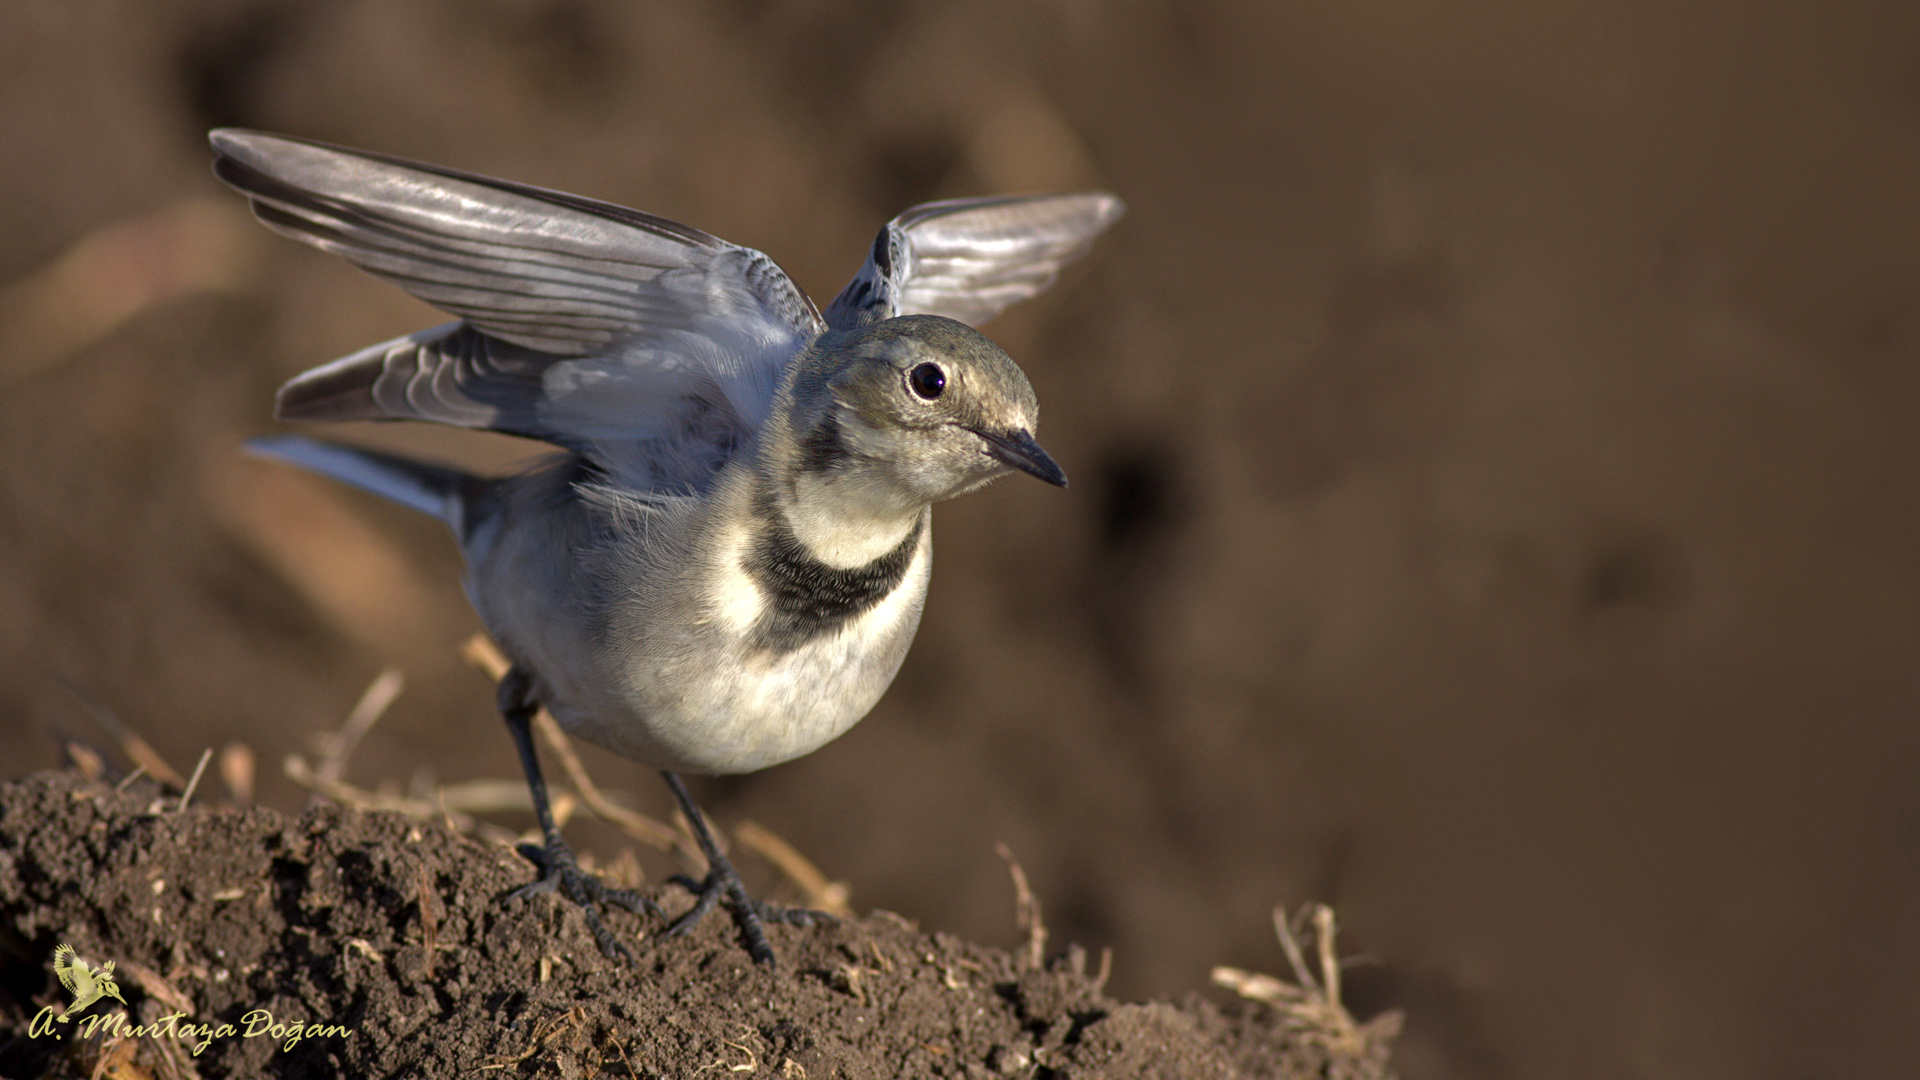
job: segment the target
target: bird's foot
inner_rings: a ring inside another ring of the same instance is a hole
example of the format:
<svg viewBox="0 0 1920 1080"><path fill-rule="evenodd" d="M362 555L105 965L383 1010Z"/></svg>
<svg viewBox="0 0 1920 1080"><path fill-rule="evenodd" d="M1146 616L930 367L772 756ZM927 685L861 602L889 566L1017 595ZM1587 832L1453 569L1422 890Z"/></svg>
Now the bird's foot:
<svg viewBox="0 0 1920 1080"><path fill-rule="evenodd" d="M801 908L788 908L755 899L748 894L733 867L724 860L714 864L703 882L677 874L668 880L692 892L696 898L695 906L675 920L662 934L663 938L681 935L691 929L724 899L730 908L750 955L755 962L771 966L775 965L775 955L764 933L764 923L778 923L806 927L836 922L835 917L825 912Z"/></svg>
<svg viewBox="0 0 1920 1080"><path fill-rule="evenodd" d="M637 914L666 917L653 901L637 892L612 887L579 867L573 852L563 841L550 841L545 847L531 843L519 845L518 850L541 870L540 879L509 894L508 900L528 898L547 893L563 895L580 908L600 949L610 960L634 963L632 953L605 926L598 909L599 904L613 903Z"/></svg>

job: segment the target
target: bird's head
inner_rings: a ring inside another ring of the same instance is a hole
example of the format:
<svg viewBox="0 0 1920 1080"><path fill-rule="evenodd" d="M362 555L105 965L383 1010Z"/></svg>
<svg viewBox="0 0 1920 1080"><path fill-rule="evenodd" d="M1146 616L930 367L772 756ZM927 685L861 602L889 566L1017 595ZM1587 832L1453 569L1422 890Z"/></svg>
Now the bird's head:
<svg viewBox="0 0 1920 1080"><path fill-rule="evenodd" d="M113 976L114 961L107 961L93 973L95 988L101 996L109 996L124 1002L116 982Z"/></svg>
<svg viewBox="0 0 1920 1080"><path fill-rule="evenodd" d="M1029 380L1009 356L977 330L955 320L933 315L909 315L826 336L795 375L793 436L797 444L799 471L826 481L888 487L904 501L923 505L961 495L1011 471L1021 471L1062 488L1067 476L1033 438L1039 407Z"/></svg>

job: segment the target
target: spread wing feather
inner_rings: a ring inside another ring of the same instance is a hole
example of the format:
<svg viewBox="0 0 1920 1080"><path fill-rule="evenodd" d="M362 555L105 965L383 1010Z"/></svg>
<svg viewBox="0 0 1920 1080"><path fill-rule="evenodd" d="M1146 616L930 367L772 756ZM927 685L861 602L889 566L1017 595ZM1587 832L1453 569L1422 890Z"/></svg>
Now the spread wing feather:
<svg viewBox="0 0 1920 1080"><path fill-rule="evenodd" d="M53 957L53 967L63 986L71 993L78 993L76 973L74 969L77 962L74 951L70 945L61 944L56 946Z"/></svg>
<svg viewBox="0 0 1920 1080"><path fill-rule="evenodd" d="M509 431L589 451L596 444L680 438L691 424L710 437L720 415L723 440L751 432L763 421L784 365L824 328L811 303L768 257L663 218L596 201L388 157L242 130L214 131L217 175L249 197L259 218L274 230L344 257L464 322L378 345L305 374L282 389L281 415L304 419L408 418Z"/></svg>
<svg viewBox="0 0 1920 1080"><path fill-rule="evenodd" d="M1063 266L1084 254L1098 236L1122 216L1125 206L1118 197L1100 191L1058 195L987 197L936 202L914 207L882 228L864 266L826 311L825 322L834 329L846 329L900 315L937 313L975 326L1051 286Z"/></svg>

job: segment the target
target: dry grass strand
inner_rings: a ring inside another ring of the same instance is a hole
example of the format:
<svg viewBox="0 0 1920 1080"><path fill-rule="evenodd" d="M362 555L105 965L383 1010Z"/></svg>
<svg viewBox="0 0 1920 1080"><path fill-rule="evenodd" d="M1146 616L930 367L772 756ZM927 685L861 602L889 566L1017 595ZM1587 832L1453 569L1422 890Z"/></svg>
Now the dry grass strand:
<svg viewBox="0 0 1920 1080"><path fill-rule="evenodd" d="M128 758L156 779L177 789L185 787L185 779L165 761L151 745L113 712L87 695L76 685L63 677L56 677L56 681L80 702L94 720L121 748Z"/></svg>
<svg viewBox="0 0 1920 1080"><path fill-rule="evenodd" d="M203 751L179 802L175 809L175 814L183 813L192 799L206 767L212 755L212 750L209 746Z"/></svg>
<svg viewBox="0 0 1920 1080"><path fill-rule="evenodd" d="M256 765L256 760L253 750L247 745L237 741L228 743L221 749L218 764L218 768L222 781L234 803L241 806L249 805L253 800Z"/></svg>
<svg viewBox="0 0 1920 1080"><path fill-rule="evenodd" d="M829 881L816 865L781 837L755 822L746 819L732 830L740 844L770 862L801 891L807 906L838 917L848 917L852 912L849 906L850 886L843 882Z"/></svg>
<svg viewBox="0 0 1920 1080"><path fill-rule="evenodd" d="M437 949L438 913L434 905L429 871L423 862L418 868L417 875L418 902L422 924L423 947L425 951L424 978L429 981L433 979Z"/></svg>
<svg viewBox="0 0 1920 1080"><path fill-rule="evenodd" d="M1044 925L1040 901L1032 889L1023 868L1006 843L997 843L996 852L1007 865L1016 893L1016 924L1027 940L1020 961L1023 970L1038 970L1042 966L1048 933Z"/></svg>
<svg viewBox="0 0 1920 1080"><path fill-rule="evenodd" d="M328 781L344 780L348 759L366 734L385 713L405 687L404 673L396 667L389 666L381 671L370 683L351 711L339 731L321 735L319 742L322 756L317 775Z"/></svg>
<svg viewBox="0 0 1920 1080"><path fill-rule="evenodd" d="M1246 998L1267 1004L1282 1015L1284 1028L1303 1042L1321 1047L1335 1064L1334 1075L1366 1075L1367 1063L1385 1056L1372 1052L1397 1036L1404 1017L1398 1010L1386 1012L1362 1024L1356 1023L1341 1001L1341 964L1337 952L1337 919L1329 905L1311 904L1289 919L1282 905L1274 908L1273 921L1280 946L1295 974L1293 984L1274 977L1224 966L1214 968L1211 981ZM1301 940L1310 924L1313 933L1318 974L1310 969Z"/></svg>
<svg viewBox="0 0 1920 1080"><path fill-rule="evenodd" d="M105 763L103 757L90 747L77 741L68 741L65 746L69 761L85 780L90 782L97 781L105 774Z"/></svg>

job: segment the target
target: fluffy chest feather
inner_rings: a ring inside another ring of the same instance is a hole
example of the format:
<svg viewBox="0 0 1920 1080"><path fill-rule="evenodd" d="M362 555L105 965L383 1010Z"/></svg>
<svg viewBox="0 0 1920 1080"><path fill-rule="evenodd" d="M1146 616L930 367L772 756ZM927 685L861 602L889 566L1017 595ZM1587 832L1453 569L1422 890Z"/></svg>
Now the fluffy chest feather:
<svg viewBox="0 0 1920 1080"><path fill-rule="evenodd" d="M869 561L849 567L834 566L818 557L799 541L791 527L777 518L767 518L741 557L741 567L757 598L759 611L750 632L752 646L774 654L796 650L819 638L842 632L901 588L928 524L923 513L894 545Z"/></svg>
<svg viewBox="0 0 1920 1080"><path fill-rule="evenodd" d="M931 568L930 515L924 513L892 550L862 567L832 568L814 559L782 529L762 527L735 530L716 551L716 573L709 577L705 604L713 635L684 670L647 680L654 688L675 687L671 699L647 711L649 732L682 769L720 773L749 771L801 756L843 733L869 711L896 674L916 630Z"/></svg>

